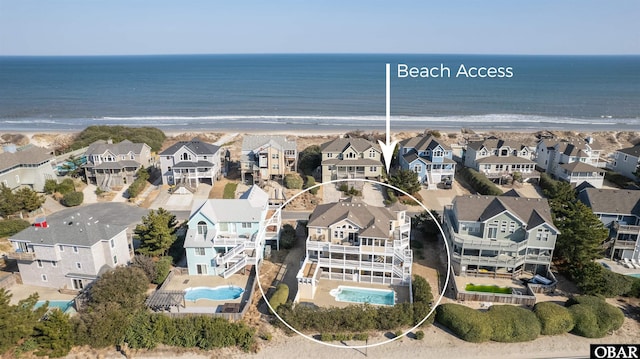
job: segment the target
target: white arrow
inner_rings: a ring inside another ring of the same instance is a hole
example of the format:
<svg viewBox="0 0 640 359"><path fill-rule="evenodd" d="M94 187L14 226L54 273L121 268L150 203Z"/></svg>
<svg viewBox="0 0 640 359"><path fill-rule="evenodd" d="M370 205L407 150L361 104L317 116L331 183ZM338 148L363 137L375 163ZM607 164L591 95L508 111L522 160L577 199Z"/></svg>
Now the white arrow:
<svg viewBox="0 0 640 359"><path fill-rule="evenodd" d="M390 136L390 65L388 62L386 65L386 144L379 140L378 140L382 152L386 167L387 173L388 174L392 158L397 141L391 141Z"/></svg>

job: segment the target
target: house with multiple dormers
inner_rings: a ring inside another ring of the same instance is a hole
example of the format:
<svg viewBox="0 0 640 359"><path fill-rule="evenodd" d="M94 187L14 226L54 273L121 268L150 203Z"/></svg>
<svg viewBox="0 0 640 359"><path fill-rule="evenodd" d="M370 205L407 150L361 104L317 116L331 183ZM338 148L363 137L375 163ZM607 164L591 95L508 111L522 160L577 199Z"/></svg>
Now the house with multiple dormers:
<svg viewBox="0 0 640 359"><path fill-rule="evenodd" d="M194 139L190 141L180 141L169 147L160 154L160 164L163 184L184 186L191 189L197 188L200 183L206 183L213 186L215 182L220 176L221 170L220 147L215 145L204 142L198 139Z"/></svg>
<svg viewBox="0 0 640 359"><path fill-rule="evenodd" d="M550 207L546 199L525 198L517 196L486 196L468 195L455 197L451 205L445 206L443 218L445 235L451 252L451 263L454 273L459 276L481 276L486 275L495 277L516 278L524 272L545 276L549 268L559 230L553 224Z"/></svg>
<svg viewBox="0 0 640 359"><path fill-rule="evenodd" d="M257 183L263 180L268 180L274 178L280 178L289 172L295 172L297 169L297 145L295 140L289 140L286 136L266 135L248 135L243 138L241 158L240 161L242 182L244 183L247 177L251 176L251 183Z"/></svg>
<svg viewBox="0 0 640 359"><path fill-rule="evenodd" d="M38 192L43 192L46 179L57 179L54 169L55 157L47 150L43 148L30 145L19 148L12 144L3 146L4 153L0 153L0 183L13 190L23 186L28 186Z"/></svg>
<svg viewBox="0 0 640 359"><path fill-rule="evenodd" d="M531 178L539 178L539 172L535 171L536 163L532 160L535 156L535 151L529 147L519 142L501 139L492 136L492 137L477 141L469 141L466 147L464 158L464 163L466 167L475 169L477 171L484 174L488 179L509 178L513 178L514 173L520 173L523 180L527 180Z"/></svg>
<svg viewBox="0 0 640 359"><path fill-rule="evenodd" d="M384 167L382 163L381 151L379 146L367 140L360 138L340 138L324 143L320 146L321 150L322 158L321 166L322 170L322 181L325 182L332 180L347 179L376 179L382 176Z"/></svg>
<svg viewBox="0 0 640 359"><path fill-rule="evenodd" d="M538 166L554 177L572 184L579 187L584 181L596 188L601 188L603 185L605 172L600 166L601 146L590 138L583 140L574 139L570 140L544 139L540 140L536 147L536 162Z"/></svg>
<svg viewBox="0 0 640 359"><path fill-rule="evenodd" d="M452 151L449 146L430 135L421 135L416 137L404 140L399 143L399 152L398 156L399 160L400 168L410 170L416 172L418 176L419 182L425 184L430 189L436 189L438 184L445 181L453 181L454 179L456 162L452 159Z"/></svg>
<svg viewBox="0 0 640 359"><path fill-rule="evenodd" d="M389 285L409 285L411 278L412 252L409 246L411 221L404 208L399 206L388 208L371 206L353 197L339 202L318 205L311 215L307 226L308 234L305 244L305 258L297 275L298 285L298 299L313 299L320 280L351 281L362 283L373 283Z"/></svg>
<svg viewBox="0 0 640 359"><path fill-rule="evenodd" d="M136 176L136 172L141 168L153 165L150 146L144 143L134 143L128 140L124 140L115 144L110 140L106 141L100 140L91 144L85 152L86 162L84 166L86 179L87 183L92 183L103 189L108 190L114 187L121 187L132 183Z"/></svg>
<svg viewBox="0 0 640 359"><path fill-rule="evenodd" d="M277 246L280 223L280 210L269 214L268 199L268 194L255 185L250 188L237 199L211 199L194 203L188 222L188 228L184 245L187 259L188 271L190 275L218 275L227 278L238 272L259 264L266 244L272 241Z"/></svg>
<svg viewBox="0 0 640 359"><path fill-rule="evenodd" d="M615 151L613 155L612 162L609 163L609 168L614 171L623 175L628 178L633 180L637 180L638 178L635 173L637 172L640 161L640 144L635 146L621 149Z"/></svg>
<svg viewBox="0 0 640 359"><path fill-rule="evenodd" d="M132 254L130 250L126 226L102 223L83 206L48 217L46 221L40 222L8 238L15 252L7 253L7 257L16 260L23 284L60 289L81 290L86 287L103 273L119 265L126 265L130 262Z"/></svg>
<svg viewBox="0 0 640 359"><path fill-rule="evenodd" d="M607 244L607 250L610 258L617 260L626 258L640 260L640 210L640 191L636 190L604 189L587 188L578 193L578 199L591 208L593 212L610 232Z"/></svg>

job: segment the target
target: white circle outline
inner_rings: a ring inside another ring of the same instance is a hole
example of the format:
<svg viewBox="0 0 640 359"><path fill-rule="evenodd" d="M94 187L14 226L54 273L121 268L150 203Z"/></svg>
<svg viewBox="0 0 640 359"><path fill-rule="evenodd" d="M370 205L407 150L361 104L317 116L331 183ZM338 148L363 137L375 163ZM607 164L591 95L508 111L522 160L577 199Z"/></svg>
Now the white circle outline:
<svg viewBox="0 0 640 359"><path fill-rule="evenodd" d="M281 318L271 306L261 285L259 275L259 265L255 265L256 271L256 277L259 289L266 304L274 315L284 324L290 329L299 335L311 341L334 348L353 349L361 349L379 346L385 344L387 344L400 339L423 324L434 312L436 308L440 303L448 286L450 278L451 255L444 231L429 209L425 205L410 194L392 185L378 181L366 179L339 179L320 183L305 189L297 193L286 201L276 210L272 216L265 220L265 224L260 231L261 236L266 233L267 224L279 211L282 215L282 208L288 204L294 199L304 193L312 189L328 184L342 182L357 181L382 185L395 190L409 197L421 206L431 217L438 227L442 236L447 254L447 272L442 292L433 306L430 312L417 324L399 336L381 342L364 345L353 346L333 344L321 341L305 334L299 331Z"/></svg>

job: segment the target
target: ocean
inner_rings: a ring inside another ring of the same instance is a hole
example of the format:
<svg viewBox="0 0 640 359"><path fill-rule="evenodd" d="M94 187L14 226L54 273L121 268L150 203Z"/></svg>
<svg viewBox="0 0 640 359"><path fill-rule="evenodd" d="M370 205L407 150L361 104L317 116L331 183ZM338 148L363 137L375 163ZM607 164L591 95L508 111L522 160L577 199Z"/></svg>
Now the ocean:
<svg viewBox="0 0 640 359"><path fill-rule="evenodd" d="M385 63L391 63L391 130L456 129L461 128L527 131L545 129L588 130L640 130L640 56L527 56L479 55L328 54L266 55L187 55L153 56L51 57L0 57L0 131L80 130L89 125L153 126L172 131L191 130L232 131L255 130L287 131L296 130L385 130ZM448 66L452 76L436 78L397 78L396 68L401 63L418 67ZM466 67L512 67L512 78L470 78L454 76L461 63Z"/></svg>

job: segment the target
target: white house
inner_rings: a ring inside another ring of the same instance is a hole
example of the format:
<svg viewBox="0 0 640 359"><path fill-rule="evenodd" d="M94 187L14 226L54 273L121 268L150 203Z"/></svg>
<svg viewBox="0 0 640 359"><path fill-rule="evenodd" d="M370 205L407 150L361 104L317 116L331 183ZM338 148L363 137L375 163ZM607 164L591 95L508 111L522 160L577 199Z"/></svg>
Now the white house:
<svg viewBox="0 0 640 359"><path fill-rule="evenodd" d="M221 172L220 147L215 145L203 142L197 139L189 141L180 141L163 151L160 155L160 161L163 183L170 185L182 185L192 189L197 188L200 183L206 183L213 185L219 177Z"/></svg>
<svg viewBox="0 0 640 359"><path fill-rule="evenodd" d="M583 140L578 140L574 139L570 140L544 139L540 140L536 147L536 164L552 176L569 182L578 186L584 182L588 183L595 188L601 188L603 184L605 171L600 168L601 146L590 138Z"/></svg>

